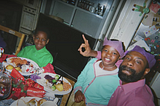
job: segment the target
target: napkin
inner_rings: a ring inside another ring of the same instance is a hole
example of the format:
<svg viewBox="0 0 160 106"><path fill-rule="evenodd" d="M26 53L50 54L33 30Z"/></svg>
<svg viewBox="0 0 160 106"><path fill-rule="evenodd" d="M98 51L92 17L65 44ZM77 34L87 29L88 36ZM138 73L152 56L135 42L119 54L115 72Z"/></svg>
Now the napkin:
<svg viewBox="0 0 160 106"><path fill-rule="evenodd" d="M28 87L27 92L27 96L38 97L43 98L46 92L44 89L40 89L33 87Z"/></svg>
<svg viewBox="0 0 160 106"><path fill-rule="evenodd" d="M4 54L3 53L1 58L0 56L0 61L1 63L7 59L5 58L14 57L18 57L15 55Z"/></svg>
<svg viewBox="0 0 160 106"><path fill-rule="evenodd" d="M22 80L23 82L24 80L24 78L14 67L13 70L12 70L10 75L14 78L18 78Z"/></svg>
<svg viewBox="0 0 160 106"><path fill-rule="evenodd" d="M44 72L45 73L51 73L56 74L54 70L54 68L52 64L48 63L44 68L43 66Z"/></svg>
<svg viewBox="0 0 160 106"><path fill-rule="evenodd" d="M12 99L16 100L22 97L28 96L37 97L43 97L45 95L46 91L45 92L44 87L36 82L29 78L24 80L22 80L18 77L14 77L16 78L12 78L12 89L11 94L8 99L12 98Z"/></svg>

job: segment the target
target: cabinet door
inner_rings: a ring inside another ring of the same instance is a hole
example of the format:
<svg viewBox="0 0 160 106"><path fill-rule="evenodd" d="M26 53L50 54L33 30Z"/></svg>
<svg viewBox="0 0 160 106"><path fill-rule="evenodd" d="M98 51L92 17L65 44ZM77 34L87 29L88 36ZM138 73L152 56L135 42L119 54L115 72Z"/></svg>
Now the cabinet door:
<svg viewBox="0 0 160 106"><path fill-rule="evenodd" d="M102 19L102 17L97 16L99 15L95 16L94 14L90 14L86 12L82 11L84 10L77 9L74 16L72 24L72 26L78 30L79 30L93 37L95 37L95 35L97 32L101 23Z"/></svg>
<svg viewBox="0 0 160 106"><path fill-rule="evenodd" d="M69 24L71 22L73 13L74 11L74 6L70 5L66 3L58 2L59 1L55 2L55 4L52 15L59 17L61 17L64 21L65 19L65 22Z"/></svg>

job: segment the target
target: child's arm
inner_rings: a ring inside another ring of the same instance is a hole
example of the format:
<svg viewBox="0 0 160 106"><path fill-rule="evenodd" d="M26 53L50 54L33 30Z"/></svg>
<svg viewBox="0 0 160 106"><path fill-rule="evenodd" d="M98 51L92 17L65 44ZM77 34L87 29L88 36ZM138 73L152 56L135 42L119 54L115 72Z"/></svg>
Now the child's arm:
<svg viewBox="0 0 160 106"><path fill-rule="evenodd" d="M94 64L92 63L96 61L93 59L91 59L86 65L82 71L81 72L77 79L77 81L74 86L74 93L75 93L79 90L83 92L83 88L84 88L88 85L85 85L88 74L90 74L89 71L90 68L94 68L89 66L91 66L91 64ZM88 80L87 79L87 81L88 81Z"/></svg>

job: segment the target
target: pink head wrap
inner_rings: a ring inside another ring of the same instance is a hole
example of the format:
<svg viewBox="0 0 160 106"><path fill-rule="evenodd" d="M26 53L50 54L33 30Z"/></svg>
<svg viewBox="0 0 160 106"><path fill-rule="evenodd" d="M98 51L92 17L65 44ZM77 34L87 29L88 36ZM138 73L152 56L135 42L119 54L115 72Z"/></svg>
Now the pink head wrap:
<svg viewBox="0 0 160 106"><path fill-rule="evenodd" d="M103 44L103 46L108 45L115 48L119 53L121 58L124 56L124 51L122 46L122 42L120 41L115 41L107 40L107 38L105 38Z"/></svg>

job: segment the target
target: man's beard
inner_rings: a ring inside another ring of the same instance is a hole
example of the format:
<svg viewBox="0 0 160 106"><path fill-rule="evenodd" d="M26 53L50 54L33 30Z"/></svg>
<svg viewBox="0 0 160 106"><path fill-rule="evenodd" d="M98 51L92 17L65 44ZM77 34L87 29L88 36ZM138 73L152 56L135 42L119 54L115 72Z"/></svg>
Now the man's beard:
<svg viewBox="0 0 160 106"><path fill-rule="evenodd" d="M139 80L143 77L144 73L145 70L138 73L137 74L135 70L128 67L124 65L121 65L119 68L119 70L118 75L120 79L124 82L128 83L131 82L135 82ZM131 75L126 75L128 74L121 72L124 70L131 72Z"/></svg>

